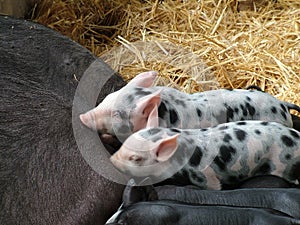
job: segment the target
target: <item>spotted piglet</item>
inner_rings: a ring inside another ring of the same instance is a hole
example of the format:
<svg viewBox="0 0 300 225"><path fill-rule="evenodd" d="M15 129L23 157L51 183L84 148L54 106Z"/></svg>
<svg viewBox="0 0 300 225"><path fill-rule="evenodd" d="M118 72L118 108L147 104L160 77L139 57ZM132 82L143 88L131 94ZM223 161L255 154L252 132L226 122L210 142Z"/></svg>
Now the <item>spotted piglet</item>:
<svg viewBox="0 0 300 225"><path fill-rule="evenodd" d="M110 94L95 108L80 116L81 121L87 126L93 129L98 130L107 137L112 135L118 137L122 142L135 131L145 128L148 121L149 115L155 107L158 107L159 126L164 127L174 127L183 129L204 128L231 121L250 120L272 121L277 122L289 127L293 125L289 109L295 109L300 111L300 107L277 99L269 94L258 90L245 90L239 89L227 90L223 89L207 91L193 94L187 94L173 88L157 86L151 87L157 75L158 74L152 71L139 74L124 87L116 92Z"/></svg>
<svg viewBox="0 0 300 225"><path fill-rule="evenodd" d="M187 180L188 183L196 185L203 189L211 189L218 190L222 188L222 185L232 185L252 176L261 175L274 175L282 177L292 183L297 183L300 176L300 132L275 122L255 121L242 121L238 122L231 122L219 125L214 127L202 129L185 129L163 128L159 127L147 128L133 134L124 142L122 146L111 158L112 163L120 170L136 177L150 176L154 181L160 181L172 177L178 181Z"/></svg>

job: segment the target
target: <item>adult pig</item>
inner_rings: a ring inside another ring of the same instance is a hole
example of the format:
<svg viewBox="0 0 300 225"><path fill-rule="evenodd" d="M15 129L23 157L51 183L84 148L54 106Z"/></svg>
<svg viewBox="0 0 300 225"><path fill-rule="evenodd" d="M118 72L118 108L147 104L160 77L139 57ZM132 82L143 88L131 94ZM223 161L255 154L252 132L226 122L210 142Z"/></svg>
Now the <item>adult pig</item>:
<svg viewBox="0 0 300 225"><path fill-rule="evenodd" d="M123 192L123 208L138 202L162 200L170 200L194 205L225 206L229 206L238 208L241 207L247 207L271 209L282 213L294 218L300 219L300 189L296 188L283 188L277 181L277 185L273 185L273 188L265 188L260 184L261 188L250 188L220 191L206 190L202 190L194 186L178 186L170 185L156 186L150 185L140 186L144 184L136 185L132 178ZM263 176L259 179L266 178L270 181L273 180L278 180L277 178L268 176ZM257 180L258 179L253 179L251 185ZM248 186L245 182L243 185Z"/></svg>
<svg viewBox="0 0 300 225"><path fill-rule="evenodd" d="M188 204L174 201L158 200L160 201L139 202L120 209L107 221L106 225L159 225L163 224L168 225L197 225L201 224L210 225L220 225L218 224L227 225L258 225L256 224L265 225L293 225L300 224L300 220L292 218L275 210L269 209L261 209L246 207L242 208L223 206L204 206Z"/></svg>
<svg viewBox="0 0 300 225"><path fill-rule="evenodd" d="M289 127L293 126L291 115L289 109L297 109L300 113L300 107L277 99L269 94L258 90L249 90L235 89L227 90L223 89L207 91L193 94L187 94L179 91L173 88L165 87L151 87L157 75L154 71L139 74L120 90L109 95L95 108L80 116L81 121L87 126L92 129L99 130L102 134L116 136L123 141L134 132L146 127L149 116L155 107L158 107L159 125L163 127L172 127L185 129L190 128L204 128L231 121L250 120L274 121Z"/></svg>
<svg viewBox="0 0 300 225"><path fill-rule="evenodd" d="M161 186L155 188L151 185L141 186L136 186L135 182L131 179L125 189L123 195L123 201L122 205L116 213L107 221L106 225L139 224L149 224L148 220L153 224L207 224L211 225L218 224L269 224L299 224L300 213L300 189L267 188L257 189L248 189L228 191L215 191L201 190L195 187ZM142 181L139 185L143 185ZM242 213L242 217L238 214Z"/></svg>
<svg viewBox="0 0 300 225"><path fill-rule="evenodd" d="M121 201L123 187L106 179L93 171L83 159L75 141L72 128L72 110L73 98L78 82L85 70L92 64L97 64L103 80L114 73L109 67L81 46L49 29L34 23L0 16L0 94L0 194L0 225L23 224L39 225L44 224L81 224L103 224L117 209ZM101 93L103 98L113 88L117 89L124 84L120 77L113 75Z"/></svg>
<svg viewBox="0 0 300 225"><path fill-rule="evenodd" d="M198 206L169 201L154 201L152 202L139 202L120 211L113 219L108 221L105 225L162 225L160 224L169 225L197 225L201 224L210 225L220 225L218 224L227 225L271 225L296 225L300 224L300 220L288 217L280 214L278 216L276 211L266 209L246 208L239 208L223 206Z"/></svg>

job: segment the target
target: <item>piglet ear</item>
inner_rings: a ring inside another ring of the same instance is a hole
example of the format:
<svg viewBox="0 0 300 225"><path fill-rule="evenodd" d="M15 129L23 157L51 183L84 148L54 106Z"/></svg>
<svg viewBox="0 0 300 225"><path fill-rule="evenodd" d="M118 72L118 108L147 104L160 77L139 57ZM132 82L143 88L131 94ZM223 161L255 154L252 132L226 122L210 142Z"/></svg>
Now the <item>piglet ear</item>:
<svg viewBox="0 0 300 225"><path fill-rule="evenodd" d="M178 146L177 141L177 136L178 138L179 134L177 134L170 137L166 138L163 139L159 145L155 150L156 158L156 160L160 162L164 162L171 158L172 156L176 151Z"/></svg>
<svg viewBox="0 0 300 225"><path fill-rule="evenodd" d="M155 71L147 71L149 72L144 72L137 75L127 84L129 85L133 85L141 87L143 87L147 88L152 86L157 75L157 72Z"/></svg>
<svg viewBox="0 0 300 225"><path fill-rule="evenodd" d="M159 105L161 100L160 94L161 90L157 91L152 94L146 96L142 98L136 103L137 107L136 108L136 112L143 115L144 118L148 118L153 111L154 116L155 114L155 107L159 107L157 106ZM146 124L145 125L146 127Z"/></svg>
<svg viewBox="0 0 300 225"><path fill-rule="evenodd" d="M158 127L159 125L158 111L158 107L156 104L153 109L149 115L147 121L147 126L145 127L149 128Z"/></svg>

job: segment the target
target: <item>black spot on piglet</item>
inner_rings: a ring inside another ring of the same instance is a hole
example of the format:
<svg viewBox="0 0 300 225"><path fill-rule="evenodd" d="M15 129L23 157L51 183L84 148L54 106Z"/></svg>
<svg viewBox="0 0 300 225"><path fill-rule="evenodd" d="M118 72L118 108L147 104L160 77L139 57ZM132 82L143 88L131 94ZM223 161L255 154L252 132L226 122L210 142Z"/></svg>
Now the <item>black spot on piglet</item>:
<svg viewBox="0 0 300 225"><path fill-rule="evenodd" d="M255 108L248 103L246 103L246 108L248 111L250 115L250 116L254 116L256 112Z"/></svg>
<svg viewBox="0 0 300 225"><path fill-rule="evenodd" d="M228 143L228 141L229 143L231 139L232 141L232 137L228 134L226 134L223 139L223 141Z"/></svg>
<svg viewBox="0 0 300 225"><path fill-rule="evenodd" d="M185 102L179 99L176 99L175 102L177 104L183 106L181 107L186 107L186 106Z"/></svg>
<svg viewBox="0 0 300 225"><path fill-rule="evenodd" d="M227 106L226 109L227 107L227 121L231 121L229 120L233 119L234 115L234 109L230 108L232 107Z"/></svg>
<svg viewBox="0 0 300 225"><path fill-rule="evenodd" d="M166 106L164 102L160 102L162 103L160 104L158 110L158 114L160 118L164 118L165 114L166 116L167 111L168 111Z"/></svg>
<svg viewBox="0 0 300 225"><path fill-rule="evenodd" d="M140 133L140 134L143 138L147 139L147 138L159 133L162 130L158 128L152 128L150 129L149 129L145 131ZM156 141L161 139L163 137L159 136L155 136L151 139L153 142L157 142Z"/></svg>
<svg viewBox="0 0 300 225"><path fill-rule="evenodd" d="M220 151L218 156L214 159L214 162L221 170L225 170L227 163L229 163L232 159L232 155L236 154L236 150L231 146L227 146L223 145L220 147Z"/></svg>
<svg viewBox="0 0 300 225"><path fill-rule="evenodd" d="M284 144L289 147L292 147L296 145L296 143L292 140L293 139L285 135L282 135L281 139Z"/></svg>
<svg viewBox="0 0 300 225"><path fill-rule="evenodd" d="M268 160L262 164L253 171L253 175L261 175L270 174L271 170L271 168L270 161Z"/></svg>
<svg viewBox="0 0 300 225"><path fill-rule="evenodd" d="M290 154L286 154L285 157L286 160L290 160L292 156Z"/></svg>
<svg viewBox="0 0 300 225"><path fill-rule="evenodd" d="M197 146L195 149L195 150L189 161L189 164L193 167L199 166L201 160L203 155L202 149L201 148Z"/></svg>
<svg viewBox="0 0 300 225"><path fill-rule="evenodd" d="M287 113L285 111L281 110L281 114L284 119L286 120L287 118Z"/></svg>
<svg viewBox="0 0 300 225"><path fill-rule="evenodd" d="M276 114L277 112L276 106L275 108L274 105L271 109L272 113Z"/></svg>
<svg viewBox="0 0 300 225"><path fill-rule="evenodd" d="M280 105L283 111L287 113L288 113L288 111L287 107L283 104L281 103Z"/></svg>
<svg viewBox="0 0 300 225"><path fill-rule="evenodd" d="M134 96L133 95L129 95L127 98L127 99L130 105L133 101L134 99Z"/></svg>
<svg viewBox="0 0 300 225"><path fill-rule="evenodd" d="M256 129L254 132L258 135L262 134L261 133L261 131Z"/></svg>
<svg viewBox="0 0 300 225"><path fill-rule="evenodd" d="M198 117L201 118L202 114L201 110L197 108L197 111L196 109Z"/></svg>
<svg viewBox="0 0 300 225"><path fill-rule="evenodd" d="M236 136L239 141L242 141L246 138L247 134L246 132L240 129L235 129L235 131L234 131Z"/></svg>
<svg viewBox="0 0 300 225"><path fill-rule="evenodd" d="M199 177L199 174L198 174L191 170L190 172L189 170L190 174L190 175L193 181L194 180L198 182L196 183L203 183L205 180L201 177Z"/></svg>
<svg viewBox="0 0 300 225"><path fill-rule="evenodd" d="M146 91L142 89L144 88L136 87L135 90L136 91L135 94L141 96L145 96L151 94L153 93L150 91Z"/></svg>
<svg viewBox="0 0 300 225"><path fill-rule="evenodd" d="M181 133L181 130L175 128L171 128L170 130L177 133Z"/></svg>
<svg viewBox="0 0 300 225"><path fill-rule="evenodd" d="M168 112L170 112L170 120L171 124L174 124L179 120L177 112L173 109L172 109Z"/></svg>
<svg viewBox="0 0 300 225"><path fill-rule="evenodd" d="M227 130L228 128L229 127L225 125L221 125L221 127L220 125L218 129L221 130Z"/></svg>

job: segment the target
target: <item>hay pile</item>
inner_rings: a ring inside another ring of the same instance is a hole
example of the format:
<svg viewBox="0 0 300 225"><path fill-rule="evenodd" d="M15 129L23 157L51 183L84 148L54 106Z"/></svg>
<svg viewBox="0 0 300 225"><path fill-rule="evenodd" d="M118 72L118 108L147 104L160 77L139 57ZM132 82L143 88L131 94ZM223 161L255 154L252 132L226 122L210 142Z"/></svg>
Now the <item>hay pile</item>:
<svg viewBox="0 0 300 225"><path fill-rule="evenodd" d="M139 72L147 70L157 70L160 74L159 84L175 86L186 92L193 92L223 87L228 88L244 88L249 85L255 85L283 100L300 105L300 2L296 0L277 0L276 3L270 0L166 0L162 1L156 0L149 1L131 0L44 0L43 4L37 7L33 17L36 21L46 25L68 36L88 48L94 53L105 60L126 79L130 79ZM238 11L246 8L250 5L250 10Z"/></svg>

